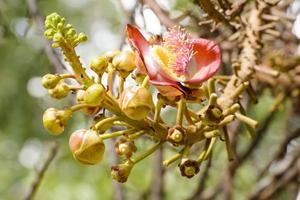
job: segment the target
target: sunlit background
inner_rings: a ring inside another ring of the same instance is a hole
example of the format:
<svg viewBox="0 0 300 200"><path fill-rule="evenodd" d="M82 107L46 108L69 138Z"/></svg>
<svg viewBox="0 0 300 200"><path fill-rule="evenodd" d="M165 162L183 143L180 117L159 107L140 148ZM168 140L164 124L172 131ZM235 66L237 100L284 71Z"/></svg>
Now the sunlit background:
<svg viewBox="0 0 300 200"><path fill-rule="evenodd" d="M30 19L26 3L21 0L0 0L0 199L22 199L28 191L35 176L36 170L47 156L50 143L56 140L59 144L59 152L46 174L36 195L36 199L51 200L55 199L76 200L112 199L114 193L110 173L112 158L111 152L107 149L104 162L95 166L84 166L73 160L72 156L68 148L68 138L70 133L79 128L88 127L92 122L79 113L74 116L64 135L57 137L52 137L44 129L42 125L42 112L49 107L62 108L70 103L72 96L64 102L52 100L41 85L41 78L44 74L55 71L43 51L45 43L40 30L36 23ZM143 29L145 34L161 34L164 30L155 14L148 8L135 8L136 4L135 0L72 0L38 0L41 14L45 15L56 12L65 17L78 31L85 32L89 37L88 41L77 48L82 61L86 66L92 58L106 51L129 47L124 44L124 28L128 20L126 13L130 13L134 7L137 11L133 15L137 25ZM238 181L234 183L236 199L241 199L255 182L252 175L262 164L267 162L268 155L275 150L276 142L282 138L282 134L287 127L284 127L288 115L286 109L281 109L277 114L275 122L266 135L267 139L259 145L269 148L260 148L253 154L255 162L246 162L238 171ZM154 177L152 158L148 158L134 168L128 182L124 185L128 199L140 199L148 192ZM201 171L197 176L190 180L180 176L177 168L174 164L166 173L165 183L166 199L183 199L189 197L196 188ZM218 144L214 154L214 160L207 186L214 185L224 170L224 164L227 160L223 145ZM187 7L191 5L189 0L159 0L160 6L176 17ZM265 91L262 99L259 104L251 108L250 115L258 120L264 118L268 106L273 100L269 91ZM300 0L291 5L289 12L296 15L300 9ZM295 34L300 38L300 14L296 20L293 29ZM248 138L242 132L239 137L245 137L240 141L239 148L245 148L249 143ZM280 193L283 199L289 199L289 190ZM142 149L147 141L138 143L138 147ZM172 115L172 110L164 113L167 117ZM165 150L165 155L171 154L170 150ZM181 23L190 23L188 19ZM287 107L291 106L287 103Z"/></svg>

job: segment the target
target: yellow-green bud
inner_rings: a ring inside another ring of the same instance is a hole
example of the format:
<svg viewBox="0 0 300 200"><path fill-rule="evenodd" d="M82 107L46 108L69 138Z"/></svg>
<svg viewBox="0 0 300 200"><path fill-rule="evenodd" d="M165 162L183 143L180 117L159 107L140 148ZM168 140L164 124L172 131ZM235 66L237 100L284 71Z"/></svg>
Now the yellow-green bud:
<svg viewBox="0 0 300 200"><path fill-rule="evenodd" d="M58 135L62 133L68 121L71 117L72 115L72 111L67 109L68 110L59 110L54 108L50 108L46 110L43 115L43 124L46 129L53 135Z"/></svg>
<svg viewBox="0 0 300 200"><path fill-rule="evenodd" d="M139 120L144 119L148 114L154 107L154 105L151 94L150 93L145 87L139 86L132 87L134 86L127 88L126 88L120 96L119 103L120 107L127 116L132 119Z"/></svg>
<svg viewBox="0 0 300 200"><path fill-rule="evenodd" d="M120 54L120 51L118 50L112 50L114 51L109 51L105 53L105 57L109 60L107 61L112 61L113 58L119 54Z"/></svg>
<svg viewBox="0 0 300 200"><path fill-rule="evenodd" d="M83 164L92 165L99 163L102 160L105 149L105 146L102 140L96 132L92 130L81 129L76 131L70 136L69 142L69 146L74 158L78 161Z"/></svg>
<svg viewBox="0 0 300 200"><path fill-rule="evenodd" d="M100 56L98 57L93 59L90 63L91 69L98 74L101 75L104 73L108 65L108 60L106 56Z"/></svg>
<svg viewBox="0 0 300 200"><path fill-rule="evenodd" d="M58 84L61 79L61 77L59 75L55 74L47 74L43 76L42 80L42 84L44 88L48 89L52 89Z"/></svg>
<svg viewBox="0 0 300 200"><path fill-rule="evenodd" d="M48 92L51 97L56 99L60 99L65 98L68 94L70 90L67 84L62 80L52 89L49 89Z"/></svg>
<svg viewBox="0 0 300 200"><path fill-rule="evenodd" d="M93 106L100 106L103 101L105 97L105 92L106 92L104 88L101 84L93 84L86 90L84 99L86 104Z"/></svg>
<svg viewBox="0 0 300 200"><path fill-rule="evenodd" d="M61 33L59 32L58 32L54 34L53 38L53 42L60 43L62 41L63 37Z"/></svg>
<svg viewBox="0 0 300 200"><path fill-rule="evenodd" d="M186 159L182 159L181 163L178 165L182 176L184 176L188 178L191 178L198 173L200 169L199 168L199 163L197 161L193 160Z"/></svg>
<svg viewBox="0 0 300 200"><path fill-rule="evenodd" d="M113 58L112 63L117 69L121 74L122 75L126 76L136 68L135 61L135 56L134 52L130 51L124 51L122 52Z"/></svg>
<svg viewBox="0 0 300 200"><path fill-rule="evenodd" d="M80 110L82 111L86 114L90 115L94 115L102 108L98 107L88 106L90 107L87 107ZM76 102L79 104L85 103L84 99L85 95L85 91L81 90L78 90L76 96Z"/></svg>
<svg viewBox="0 0 300 200"><path fill-rule="evenodd" d="M121 183L122 183L126 182L128 178L133 167L133 165L134 164L126 162L128 163L126 163L117 165L111 167L111 175L113 179Z"/></svg>

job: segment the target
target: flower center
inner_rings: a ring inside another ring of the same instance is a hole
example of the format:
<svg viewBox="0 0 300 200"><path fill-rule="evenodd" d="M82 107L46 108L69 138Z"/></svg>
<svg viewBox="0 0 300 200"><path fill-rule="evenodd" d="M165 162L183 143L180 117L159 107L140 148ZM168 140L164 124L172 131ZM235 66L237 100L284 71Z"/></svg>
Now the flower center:
<svg viewBox="0 0 300 200"><path fill-rule="evenodd" d="M168 61L168 67L173 70L176 74L181 75L183 75L187 73L187 67L192 58L195 53L193 50L193 45L191 41L191 36L187 33L185 29L178 27L174 27L170 29L170 30L163 39L164 39L163 43L163 47L167 49L169 58Z"/></svg>

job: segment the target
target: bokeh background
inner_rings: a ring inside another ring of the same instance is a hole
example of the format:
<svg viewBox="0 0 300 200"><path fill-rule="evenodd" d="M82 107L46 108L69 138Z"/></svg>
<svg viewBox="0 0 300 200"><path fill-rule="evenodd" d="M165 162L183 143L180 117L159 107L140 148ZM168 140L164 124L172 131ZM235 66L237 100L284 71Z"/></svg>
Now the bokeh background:
<svg viewBox="0 0 300 200"><path fill-rule="evenodd" d="M68 148L68 138L70 133L79 128L88 127L91 121L79 113L74 116L64 134L58 137L50 136L44 129L42 123L42 115L44 110L49 107L62 108L72 102L72 97L63 101L51 100L41 85L41 78L44 74L56 71L44 52L45 42L40 27L32 17L31 12L26 1L22 0L0 0L0 199L12 200L24 198L28 191L36 175L36 172L47 156L52 142L56 141L59 145L58 153L48 169L36 195L36 199L49 200L57 199L70 200L80 200L113 199L115 194L113 183L110 177L110 167L113 160L113 154L107 149L104 162L95 166L84 166L73 160L72 156ZM87 64L90 59L107 51L117 49L124 44L124 28L128 20L128 12L135 7L135 0L38 0L38 8L42 16L55 12L63 16L80 32L84 32L89 36L89 40L77 48L79 54L83 63ZM276 114L275 121L267 130L262 141L250 157L238 170L234 184L234 199L242 199L256 183L255 174L265 163L269 162L270 155L277 150L279 142L287 132L297 128L299 119L295 117L291 119L290 115L292 104L287 99ZM124 186L125 196L129 199L139 199L146 198L157 176L154 170L154 158L150 157L134 168L128 181ZM191 196L196 189L202 172L192 179L181 177L176 165L172 165L165 173L165 199L185 199ZM214 187L225 172L227 159L224 145L219 143L214 152L214 157L210 171L210 176L206 183L207 188ZM137 24L149 33L159 34L164 30L155 14L148 8L141 8L133 16ZM270 105L274 102L274 98L269 90L264 90L258 104L250 107L249 115L259 121L264 120ZM181 13L187 8L192 7L191 0L160 0L159 5L175 16ZM277 195L276 199L294 199L299 185L296 185L283 189ZM238 148L242 151L251 143L242 129L239 138ZM289 12L297 13L300 6L299 0L294 2ZM164 115L172 122L173 110L165 111ZM143 148L148 141L139 141L138 147ZM166 147L164 151L165 157L172 152ZM298 25L300 20L297 20L294 30L297 35ZM287 128L286 124L289 119L292 125ZM294 145L300 142L296 140Z"/></svg>

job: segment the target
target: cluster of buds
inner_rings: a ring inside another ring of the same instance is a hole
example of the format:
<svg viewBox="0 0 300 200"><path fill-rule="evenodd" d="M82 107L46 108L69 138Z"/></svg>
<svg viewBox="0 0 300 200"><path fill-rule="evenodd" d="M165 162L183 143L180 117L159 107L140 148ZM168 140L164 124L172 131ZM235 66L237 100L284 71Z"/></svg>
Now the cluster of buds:
<svg viewBox="0 0 300 200"><path fill-rule="evenodd" d="M53 47L61 48L66 60L73 69L72 74L48 74L43 77L42 84L49 92L50 96L56 99L61 99L67 97L70 91L76 94L76 104L63 110L52 108L46 110L43 117L44 126L52 135L60 135L74 113L80 111L90 116L94 116L101 112L101 118L95 118L95 123L88 129L80 129L71 134L69 141L70 149L75 159L81 163L91 165L98 163L102 160L105 149L105 140L115 137L115 152L124 162L111 168L112 178L120 182L126 182L133 166L153 153L164 144L171 144L170 147L178 150L177 154L164 161L164 167L177 161L181 175L190 178L196 175L199 171L201 162L209 158L214 145L218 138L224 138L230 160L232 157L229 138L227 132L226 125L237 119L245 123L252 134L257 122L247 117L239 102L239 96L248 86L244 83L233 92L231 96L227 97L216 91L216 86L228 81L227 77L214 76L220 66L221 60L221 53L217 44L210 40L192 38L184 29L176 27L171 29L164 37L152 37L148 42L143 36L138 29L130 25L127 26L127 34L132 50L108 52L93 59L90 63L90 69L94 71L97 77L88 76L75 50L76 45L88 39L85 34L77 34L71 24L65 24L65 19L55 13L46 17L45 34L46 38L53 41ZM177 112L174 124L166 124L160 112L168 106L175 108ZM143 138L144 134L148 136L155 144L147 149L136 149L135 140ZM190 147L206 142L197 159L191 159ZM157 88L158 92L157 102L154 102L152 93L150 91L151 87ZM125 82L130 77L135 80L136 84L125 88ZM68 85L64 79L74 79L77 85ZM193 110L188 104L200 104L200 110ZM118 81L118 92L113 91L116 77ZM102 82L103 74L107 74L107 83ZM108 116L101 110L110 111ZM227 99L231 99L228 104Z"/></svg>

